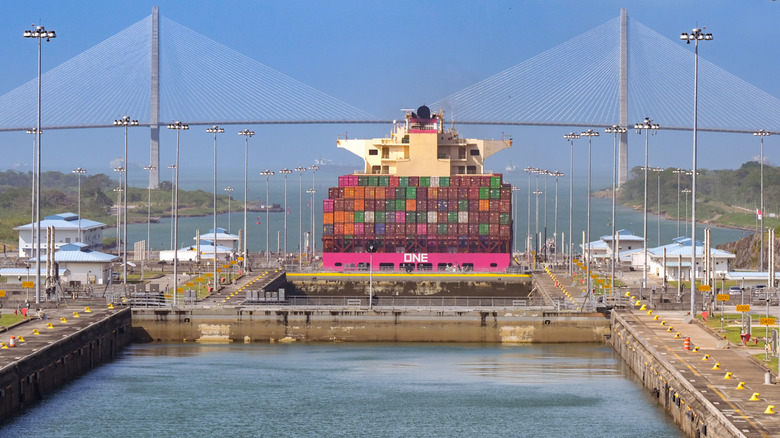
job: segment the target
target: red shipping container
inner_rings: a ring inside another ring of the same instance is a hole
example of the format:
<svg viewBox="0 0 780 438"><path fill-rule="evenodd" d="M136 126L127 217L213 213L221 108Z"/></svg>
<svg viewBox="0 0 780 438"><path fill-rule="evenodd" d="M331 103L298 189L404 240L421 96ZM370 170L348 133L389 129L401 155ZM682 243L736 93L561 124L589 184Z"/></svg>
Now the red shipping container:
<svg viewBox="0 0 780 438"><path fill-rule="evenodd" d="M396 198L395 193L395 188L393 187L385 187L385 199L393 200Z"/></svg>
<svg viewBox="0 0 780 438"><path fill-rule="evenodd" d="M510 237L511 233L510 234L511 226L509 225L499 225L499 236L502 237Z"/></svg>
<svg viewBox="0 0 780 438"><path fill-rule="evenodd" d="M418 199L417 202L417 211L419 212L423 211L427 211L428 205L428 204L427 200L422 200Z"/></svg>
<svg viewBox="0 0 780 438"><path fill-rule="evenodd" d="M399 178L396 176L390 176L389 179L389 187L393 187L392 188L400 186L399 185Z"/></svg>
<svg viewBox="0 0 780 438"><path fill-rule="evenodd" d="M376 201L372 199L366 199L364 202L364 207L365 211L376 211ZM380 201L383 207L384 209L384 201Z"/></svg>
<svg viewBox="0 0 780 438"><path fill-rule="evenodd" d="M489 213L489 222L491 225L495 224L499 224L500 220L500 213L498 212L492 211L490 212Z"/></svg>
<svg viewBox="0 0 780 438"><path fill-rule="evenodd" d="M447 212L438 212L437 217L437 223L444 223L446 224L448 220L448 216Z"/></svg>
<svg viewBox="0 0 780 438"><path fill-rule="evenodd" d="M510 213L511 211L511 201L501 200L499 204L499 212L504 213Z"/></svg>
<svg viewBox="0 0 780 438"><path fill-rule="evenodd" d="M451 201L456 201L459 199L458 194L458 189L450 189L450 190L447 197L451 204L454 203Z"/></svg>
<svg viewBox="0 0 780 438"><path fill-rule="evenodd" d="M511 199L511 188L501 188L500 191L500 199L506 201L512 200Z"/></svg>
<svg viewBox="0 0 780 438"><path fill-rule="evenodd" d="M346 207L346 200L344 199L335 199L334 202L334 210L339 211L344 211Z"/></svg>
<svg viewBox="0 0 780 438"><path fill-rule="evenodd" d="M416 235L416 232L417 228L415 227L419 224L411 224L407 223L406 226L406 231L405 235L409 237L412 237Z"/></svg>
<svg viewBox="0 0 780 438"><path fill-rule="evenodd" d="M456 175L457 176L452 176L450 179L450 187L452 187L456 188L461 186L462 178L462 176Z"/></svg>
<svg viewBox="0 0 780 438"><path fill-rule="evenodd" d="M448 204L448 211L451 212L456 212L458 211L458 207L457 200L450 200Z"/></svg>
<svg viewBox="0 0 780 438"><path fill-rule="evenodd" d="M423 199L427 199L428 197L428 187L418 187L416 191L417 197L418 200Z"/></svg>
<svg viewBox="0 0 780 438"><path fill-rule="evenodd" d="M494 236L499 236L499 227L501 227L497 224L490 224L489 226L490 236L496 237Z"/></svg>
<svg viewBox="0 0 780 438"><path fill-rule="evenodd" d="M472 187L468 189L468 199L471 200L479 200L479 188L475 187Z"/></svg>
<svg viewBox="0 0 780 438"><path fill-rule="evenodd" d="M489 223L490 215L489 217L489 212L484 211L480 211L482 212L479 212L479 223L481 224L485 224Z"/></svg>
<svg viewBox="0 0 780 438"><path fill-rule="evenodd" d="M494 212L498 212L500 209L500 200L489 200L489 211Z"/></svg>
<svg viewBox="0 0 780 438"><path fill-rule="evenodd" d="M468 199L470 190L472 190L469 188L459 188L458 191L458 199Z"/></svg>
<svg viewBox="0 0 780 438"><path fill-rule="evenodd" d="M354 234L357 235L363 235L364 233L364 224L362 223L355 223L354 226Z"/></svg>
<svg viewBox="0 0 780 438"><path fill-rule="evenodd" d="M446 233L450 236L456 236L458 233L458 224L456 223L451 223L447 225L447 229L448 233Z"/></svg>
<svg viewBox="0 0 780 438"><path fill-rule="evenodd" d="M343 235L344 234L345 226L343 223L335 223L334 226L334 235L339 236Z"/></svg>
<svg viewBox="0 0 780 438"><path fill-rule="evenodd" d="M419 177L417 176L410 176L409 179L409 187L418 187L419 185Z"/></svg>
<svg viewBox="0 0 780 438"><path fill-rule="evenodd" d="M334 212L334 200L332 199L327 199L323 201L323 212L330 213Z"/></svg>
<svg viewBox="0 0 780 438"><path fill-rule="evenodd" d="M355 200L353 199L347 199L345 202L344 211L355 211Z"/></svg>
<svg viewBox="0 0 780 438"><path fill-rule="evenodd" d="M357 175L349 175L349 181L348 185L351 186L358 186L359 182L359 179Z"/></svg>
<svg viewBox="0 0 780 438"><path fill-rule="evenodd" d="M364 229L364 235L367 237L373 237L375 233L374 224L365 224Z"/></svg>

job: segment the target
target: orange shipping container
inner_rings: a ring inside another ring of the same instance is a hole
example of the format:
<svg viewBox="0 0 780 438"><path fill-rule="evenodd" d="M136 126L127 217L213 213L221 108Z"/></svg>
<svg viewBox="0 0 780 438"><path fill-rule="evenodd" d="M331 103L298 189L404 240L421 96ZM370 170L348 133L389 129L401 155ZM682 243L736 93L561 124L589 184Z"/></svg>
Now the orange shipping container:
<svg viewBox="0 0 780 438"><path fill-rule="evenodd" d="M355 197L355 187L345 187L345 198L350 199L354 199Z"/></svg>
<svg viewBox="0 0 780 438"><path fill-rule="evenodd" d="M489 200L480 200L479 203L479 211L489 211L490 207L489 202Z"/></svg>
<svg viewBox="0 0 780 438"><path fill-rule="evenodd" d="M364 199L360 198L356 198L354 201L354 211L364 211L365 209L365 203Z"/></svg>
<svg viewBox="0 0 780 438"><path fill-rule="evenodd" d="M332 213L323 213L323 223L326 224L333 224L334 220L334 214Z"/></svg>
<svg viewBox="0 0 780 438"><path fill-rule="evenodd" d="M357 199L361 199L365 198L366 195L365 191L366 187L362 186L357 186L359 187L355 187L355 198Z"/></svg>
<svg viewBox="0 0 780 438"><path fill-rule="evenodd" d="M441 190L437 187L430 187L428 190L428 199L438 199L439 190Z"/></svg>
<svg viewBox="0 0 780 438"><path fill-rule="evenodd" d="M385 187L377 187L379 188L375 188L375 199L385 199Z"/></svg>
<svg viewBox="0 0 780 438"><path fill-rule="evenodd" d="M373 200L375 197L375 195L376 187L368 186L369 187L365 187L365 199L369 199Z"/></svg>
<svg viewBox="0 0 780 438"><path fill-rule="evenodd" d="M417 207L417 201L414 199L408 199L410 200L406 200L406 210L409 211L416 211Z"/></svg>
<svg viewBox="0 0 780 438"><path fill-rule="evenodd" d="M345 215L343 211L337 211L333 213L333 219L335 223L343 223Z"/></svg>
<svg viewBox="0 0 780 438"><path fill-rule="evenodd" d="M354 235L354 224L352 223L346 223L344 229L344 234L347 235Z"/></svg>

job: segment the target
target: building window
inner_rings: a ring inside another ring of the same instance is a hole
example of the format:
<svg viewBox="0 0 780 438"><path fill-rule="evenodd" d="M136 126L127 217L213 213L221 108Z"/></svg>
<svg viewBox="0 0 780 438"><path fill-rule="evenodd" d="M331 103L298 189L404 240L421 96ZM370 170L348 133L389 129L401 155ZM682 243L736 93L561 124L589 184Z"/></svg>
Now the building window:
<svg viewBox="0 0 780 438"><path fill-rule="evenodd" d="M467 166L467 174L476 174L476 166L470 165L471 166Z"/></svg>
<svg viewBox="0 0 780 438"><path fill-rule="evenodd" d="M480 150L475 148L470 150L470 155L473 156L478 156L480 155L479 151Z"/></svg>
<svg viewBox="0 0 780 438"><path fill-rule="evenodd" d="M370 149L369 151L369 155L375 156L378 155L378 150L376 149Z"/></svg>
<svg viewBox="0 0 780 438"><path fill-rule="evenodd" d="M389 159L389 148L387 147L382 147L382 154L381 158L384 159Z"/></svg>
<svg viewBox="0 0 780 438"><path fill-rule="evenodd" d="M460 159L466 159L466 149L465 147L461 147L459 148L458 157Z"/></svg>
<svg viewBox="0 0 780 438"><path fill-rule="evenodd" d="M381 166L372 166L372 174L379 174L380 172Z"/></svg>

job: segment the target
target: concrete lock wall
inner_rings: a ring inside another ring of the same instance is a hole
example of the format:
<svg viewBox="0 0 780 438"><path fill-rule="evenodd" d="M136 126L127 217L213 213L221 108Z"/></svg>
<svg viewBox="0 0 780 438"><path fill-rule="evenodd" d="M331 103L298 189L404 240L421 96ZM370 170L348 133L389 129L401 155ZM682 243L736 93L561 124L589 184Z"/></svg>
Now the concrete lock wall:
<svg viewBox="0 0 780 438"><path fill-rule="evenodd" d="M656 398L658 402L687 436L691 437L710 436L722 437L743 436L730 421L683 377L668 360L650 345L628 324L619 311L612 311L612 330L610 341L613 347L639 378L646 389Z"/></svg>
<svg viewBox="0 0 780 438"><path fill-rule="evenodd" d="M49 393L100 364L113 360L122 349L131 342L131 314L128 308L107 317L87 327L20 359L0 370L0 422L17 413L33 402L40 400Z"/></svg>
<svg viewBox="0 0 780 438"><path fill-rule="evenodd" d="M609 333L609 320L601 314L563 314L517 310L487 311L426 310L416 311L401 310L373 311L366 309L327 310L259 309L238 308L174 310L137 309L132 310L135 340L142 342L175 342L188 341L211 342L242 342L246 341L271 342L280 340L314 342L350 341L357 342L478 342L501 343L575 343L602 342Z"/></svg>

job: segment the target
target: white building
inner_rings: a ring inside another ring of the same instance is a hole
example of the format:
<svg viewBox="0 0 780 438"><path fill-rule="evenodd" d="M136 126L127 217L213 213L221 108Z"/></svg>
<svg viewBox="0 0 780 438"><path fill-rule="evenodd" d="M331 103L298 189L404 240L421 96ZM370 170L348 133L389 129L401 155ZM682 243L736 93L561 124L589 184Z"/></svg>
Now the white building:
<svg viewBox="0 0 780 438"><path fill-rule="evenodd" d="M617 237L616 245L618 246L617 252L620 256L622 252L634 250L638 248L643 248L643 237L634 235L631 231L623 229L616 231ZM606 235L597 240L590 243L590 253L592 257L597 259L602 258L612 258L612 235ZM585 257L589 254L587 246L581 249Z"/></svg>
<svg viewBox="0 0 780 438"><path fill-rule="evenodd" d="M196 261L198 258L197 246L192 246L178 249L177 257L179 261ZM234 259L235 253L234 249L230 247L217 245L216 250L217 261L228 261ZM214 249L210 242L201 241L200 250L200 260L214 260ZM172 262L174 259L174 251L170 250L160 251L160 261Z"/></svg>
<svg viewBox="0 0 780 438"><path fill-rule="evenodd" d="M107 226L102 223L85 219L81 219L74 213L62 213L46 217L40 222L41 234L41 248L44 255L48 247L46 240L46 231L49 226L54 227L55 231L53 246L57 249L64 245L77 242L85 243L87 249L102 251L103 229ZM35 243L33 238L36 227L35 222L13 228L19 232L19 257L33 257ZM82 231L79 237L79 227Z"/></svg>
<svg viewBox="0 0 780 438"><path fill-rule="evenodd" d="M674 238L673 243L654 248L648 248L648 273L661 278L667 277L667 281L690 280L690 273L692 250L692 239L685 237ZM732 261L736 258L735 254L714 248L710 248L710 253L712 261L712 271L716 273L730 271ZM704 251L702 242L696 241L695 253L696 261L696 275L698 279L702 278L704 265L703 260ZM634 267L638 269L644 268L641 264ZM638 254L640 263L643 254ZM664 249L666 254L666 258L664 261Z"/></svg>
<svg viewBox="0 0 780 438"><path fill-rule="evenodd" d="M231 249L235 249L236 245L239 240L239 236L234 234L227 233L226 229L217 226L216 241L216 245L219 247L227 247ZM214 241L214 231L212 228L208 233L201 235L200 238L201 242L206 242L210 244ZM197 241L197 236L192 238ZM203 249L203 243L201 245Z"/></svg>
<svg viewBox="0 0 780 438"><path fill-rule="evenodd" d="M86 244L79 243L63 244L54 255L54 261L58 265L60 270L65 269L70 272L70 276L64 279L67 281L79 281L83 283L96 284L106 284L111 277L112 271L112 263L120 257L88 249ZM46 257L41 257L41 267L45 266L46 262ZM31 264L35 262L35 258L30 260Z"/></svg>

